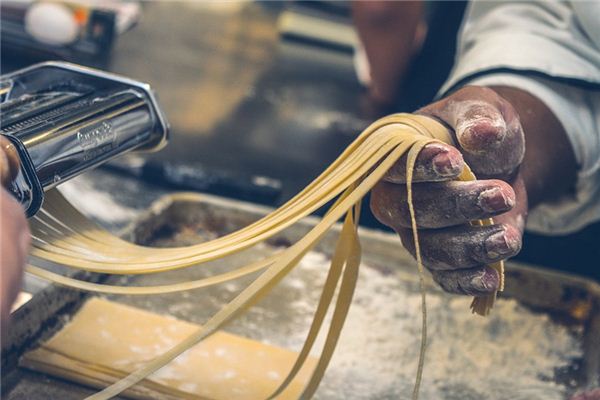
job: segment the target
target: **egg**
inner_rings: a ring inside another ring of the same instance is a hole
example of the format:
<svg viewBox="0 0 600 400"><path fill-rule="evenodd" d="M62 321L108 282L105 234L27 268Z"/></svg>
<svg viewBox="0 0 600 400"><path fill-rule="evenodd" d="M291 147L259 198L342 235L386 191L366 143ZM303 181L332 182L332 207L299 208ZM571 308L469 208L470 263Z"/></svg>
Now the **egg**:
<svg viewBox="0 0 600 400"><path fill-rule="evenodd" d="M51 2L39 2L30 6L25 16L25 29L31 36L40 42L51 45L67 45L73 43L77 38L79 34L79 27L75 18L71 10L63 4Z"/></svg>

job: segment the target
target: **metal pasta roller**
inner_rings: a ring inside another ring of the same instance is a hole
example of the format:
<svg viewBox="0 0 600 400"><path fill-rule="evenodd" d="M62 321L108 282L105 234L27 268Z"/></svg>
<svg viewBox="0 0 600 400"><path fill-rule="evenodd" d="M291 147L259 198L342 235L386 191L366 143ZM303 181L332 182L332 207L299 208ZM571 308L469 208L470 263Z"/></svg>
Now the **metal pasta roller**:
<svg viewBox="0 0 600 400"><path fill-rule="evenodd" d="M8 188L24 206L29 217L34 215L41 207L45 191L89 169L131 150L154 151L161 149L166 143L168 135L168 124L149 85L106 72L63 62L49 62L38 64L0 77L0 133L16 147L21 167Z"/></svg>

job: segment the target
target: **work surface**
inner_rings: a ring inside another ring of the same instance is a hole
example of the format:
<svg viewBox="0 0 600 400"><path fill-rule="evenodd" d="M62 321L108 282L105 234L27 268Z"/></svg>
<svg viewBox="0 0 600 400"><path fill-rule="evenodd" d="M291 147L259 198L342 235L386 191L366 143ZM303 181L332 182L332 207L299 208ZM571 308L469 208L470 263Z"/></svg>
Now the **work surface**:
<svg viewBox="0 0 600 400"><path fill-rule="evenodd" d="M584 383L598 379L600 317L597 313L600 289L580 279L510 264L508 268L506 300L501 300L488 319L471 315L468 309L469 299L445 295L431 285L428 290L430 337L422 399L560 399ZM363 230L361 234L364 256L357 291L341 341L317 398L405 398L413 382L419 343L420 316L418 284L415 263L399 245L394 235ZM161 192L131 180L116 180L106 173L96 172L67 186L64 192L96 219L112 220L110 225L116 230L136 215L141 218L129 231L129 237L140 243L162 246L184 245L210 239L248 224L267 210L255 206L211 197L168 197L155 204L152 212L140 215L136 206L156 199ZM250 312L227 327L230 332L297 350L303 341L327 267L335 237L332 233L310 254L300 267ZM248 283L242 279L220 287L155 297L110 296L114 300L200 324ZM78 399L91 390L19 368L13 372L4 388L7 399L46 398ZM148 284L207 276L212 270L202 267L154 276L118 279L117 283ZM17 314L21 327L44 316L39 302L54 298L68 299L63 290L51 287ZM312 225L308 220L272 239L253 254L265 254L295 241ZM60 327L82 300L76 298L71 305L64 304L61 312L25 348ZM113 197L101 197L100 190L114 191L118 187L123 188ZM232 268L229 264L217 263L214 268Z"/></svg>

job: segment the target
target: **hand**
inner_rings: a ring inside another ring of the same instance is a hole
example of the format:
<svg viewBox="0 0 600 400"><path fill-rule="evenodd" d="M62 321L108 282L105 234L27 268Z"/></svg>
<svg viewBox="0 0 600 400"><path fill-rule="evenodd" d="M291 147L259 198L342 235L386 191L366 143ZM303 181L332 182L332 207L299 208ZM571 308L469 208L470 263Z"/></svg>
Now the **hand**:
<svg viewBox="0 0 600 400"><path fill-rule="evenodd" d="M20 290L23 272L23 267L26 261L30 240L30 233L22 206L2 187L0 188L0 307L2 330L4 331L8 322L12 305ZM9 183L14 176L18 167L18 160L15 156L14 149L5 138L0 137L0 175L3 184Z"/></svg>
<svg viewBox="0 0 600 400"><path fill-rule="evenodd" d="M516 255L520 249L527 209L527 195L519 167L525 155L524 133L517 114L511 105L493 90L481 87L466 87L446 98L419 110L419 114L430 116L446 124L453 133L457 148L439 143L427 145L418 157L414 173L413 198L423 263L431 272L435 281L447 292L480 296L492 293L499 288L499 278L496 271L485 265ZM378 219L398 232L405 247L415 255L405 184L405 159L401 159L372 191L371 208ZM465 160L480 180L469 182L452 181L462 170ZM482 227L468 225L470 220L494 217L494 225Z"/></svg>
<svg viewBox="0 0 600 400"><path fill-rule="evenodd" d="M3 330L9 320L11 307L20 290L24 265L26 261L30 240L30 235L26 219L22 207L4 188L0 188L0 235L2 239L0 245L0 271L1 275L0 288L0 301L1 321Z"/></svg>

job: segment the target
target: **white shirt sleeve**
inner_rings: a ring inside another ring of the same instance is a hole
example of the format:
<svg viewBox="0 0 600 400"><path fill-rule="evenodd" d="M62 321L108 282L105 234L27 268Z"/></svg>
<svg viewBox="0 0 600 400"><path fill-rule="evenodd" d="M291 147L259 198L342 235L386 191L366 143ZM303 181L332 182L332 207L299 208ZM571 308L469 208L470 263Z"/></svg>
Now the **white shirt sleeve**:
<svg viewBox="0 0 600 400"><path fill-rule="evenodd" d="M600 220L600 35L600 20L593 17L600 14L600 2L584 2L573 4L563 1L495 2L475 1L470 4L460 35L457 60L448 80L442 89L441 94L466 84L485 86L508 86L525 90L545 103L563 125L573 148L578 165L576 193L553 202L544 203L531 210L526 229L540 233L561 234L573 232L590 223Z"/></svg>
<svg viewBox="0 0 600 400"><path fill-rule="evenodd" d="M526 229L539 233L564 234L576 231L593 222L600 220L600 95L580 88L542 78L525 77L514 74L492 74L470 80L468 84L483 86L505 86L518 88L531 94L544 102L562 124L568 136L578 164L577 181L575 185L575 194L563 197L553 202L542 203L530 211Z"/></svg>
<svg viewBox="0 0 600 400"><path fill-rule="evenodd" d="M579 1L569 2L555 0L521 1L474 1L470 2L460 31L455 64L449 78L440 91L444 94L454 87L462 85L464 79L493 72L510 71L533 75L549 76L577 86L588 87L592 85L600 90L600 35L600 18L594 19L600 12L600 1L589 2Z"/></svg>

